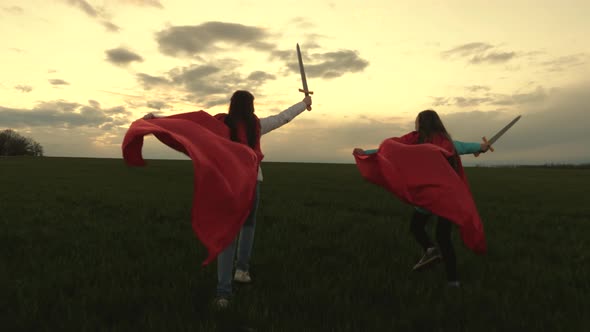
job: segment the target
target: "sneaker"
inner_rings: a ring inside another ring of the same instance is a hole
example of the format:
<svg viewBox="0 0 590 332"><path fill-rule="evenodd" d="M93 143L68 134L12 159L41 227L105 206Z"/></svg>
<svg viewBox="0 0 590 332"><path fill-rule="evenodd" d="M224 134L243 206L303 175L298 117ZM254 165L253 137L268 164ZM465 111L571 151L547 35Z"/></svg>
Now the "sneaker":
<svg viewBox="0 0 590 332"><path fill-rule="evenodd" d="M220 310L226 309L230 306L230 302L229 298L221 296L219 296L215 298L213 302L213 307L214 305L215 309Z"/></svg>
<svg viewBox="0 0 590 332"><path fill-rule="evenodd" d="M442 257L441 256L437 248L433 247L427 249L424 255L413 268L413 271L417 271L422 269L428 266L440 261Z"/></svg>
<svg viewBox="0 0 590 332"><path fill-rule="evenodd" d="M251 278L248 271L245 271L237 269L234 276L234 281L242 283L248 283L252 282Z"/></svg>

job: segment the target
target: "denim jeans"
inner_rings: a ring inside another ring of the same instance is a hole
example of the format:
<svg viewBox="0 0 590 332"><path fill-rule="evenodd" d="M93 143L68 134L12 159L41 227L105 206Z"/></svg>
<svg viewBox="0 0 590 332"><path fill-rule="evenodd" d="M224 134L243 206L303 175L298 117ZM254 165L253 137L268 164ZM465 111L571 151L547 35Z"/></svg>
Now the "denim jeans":
<svg viewBox="0 0 590 332"><path fill-rule="evenodd" d="M259 200L259 192L260 182L257 182L254 199L251 211L240 231L238 238L238 244L236 268L245 271L249 271L249 263L253 246L256 220L256 216ZM235 239L227 248L218 255L217 260L217 274L218 278L217 291L217 296L221 296L228 297L232 295L232 275L234 264L236 245Z"/></svg>

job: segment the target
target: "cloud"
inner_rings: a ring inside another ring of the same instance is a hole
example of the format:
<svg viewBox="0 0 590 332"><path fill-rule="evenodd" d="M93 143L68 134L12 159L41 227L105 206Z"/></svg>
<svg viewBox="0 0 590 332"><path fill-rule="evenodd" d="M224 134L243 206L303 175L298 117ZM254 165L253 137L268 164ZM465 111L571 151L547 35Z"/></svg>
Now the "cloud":
<svg viewBox="0 0 590 332"><path fill-rule="evenodd" d="M112 63L118 65L127 65L134 61L142 62L143 58L139 55L131 51L124 48L117 48L104 51L107 55L107 60Z"/></svg>
<svg viewBox="0 0 590 332"><path fill-rule="evenodd" d="M143 73L138 73L136 77L146 90L150 90L155 87L163 87L172 85L172 82L167 79L167 78L159 76L154 76Z"/></svg>
<svg viewBox="0 0 590 332"><path fill-rule="evenodd" d="M577 53L579 54L574 54L560 57L547 61L541 63L541 65L547 68L551 72L558 72L565 71L568 69L588 64L590 58L587 54L583 53Z"/></svg>
<svg viewBox="0 0 590 332"><path fill-rule="evenodd" d="M269 51L276 47L266 40L271 36L266 30L258 27L242 25L242 24L218 22L206 22L202 24L194 26L173 26L158 32L156 36L160 51L164 54L172 56L183 56L194 57L204 53L218 51L223 48L222 44L231 47L247 47L252 49Z"/></svg>
<svg viewBox="0 0 590 332"><path fill-rule="evenodd" d="M510 52L496 51L496 46L487 43L479 42L473 42L458 46L442 52L440 54L443 59L467 58L469 63L474 64L495 64L504 63L509 61L517 56L517 52Z"/></svg>
<svg viewBox="0 0 590 332"><path fill-rule="evenodd" d="M522 105L515 111L507 110L460 112L444 115L443 120L456 139L467 141L478 141L482 135L490 137L512 120L517 114L522 114L522 118L496 143L496 153L488 153L477 159L468 157L471 163L537 163L566 162L575 163L590 162L590 153L587 148L590 143L590 139L587 134L588 123L587 115L590 111L590 96L587 92L590 88L590 82L553 90L544 97L542 105Z"/></svg>
<svg viewBox="0 0 590 332"><path fill-rule="evenodd" d="M34 89L31 86L27 85L16 85L15 88L16 89L22 92L27 93L32 91Z"/></svg>
<svg viewBox="0 0 590 332"><path fill-rule="evenodd" d="M339 77L347 73L361 72L369 65L369 61L360 58L357 52L350 50L341 50L341 51L321 53L314 53L308 57L309 63L304 59L303 61L305 69L306 75L310 77L319 77L329 79ZM293 52L290 52L290 60L288 64L288 67L291 71L299 73L299 66L297 60L293 61Z"/></svg>
<svg viewBox="0 0 590 332"><path fill-rule="evenodd" d="M5 126L16 128L27 127L41 127L48 126L56 128L72 128L83 127L104 128L111 125L122 125L127 123L130 112L121 106L105 109L101 109L99 103L93 100L89 101L89 105L83 105L78 103L61 100L54 101L45 101L38 103L33 109L23 109L9 108L0 106L0 116L3 120Z"/></svg>
<svg viewBox="0 0 590 332"><path fill-rule="evenodd" d="M483 96L468 96L446 97L431 97L433 100L432 107L451 106L466 108L468 107L475 108L486 105L503 106L520 105L530 103L538 103L544 101L547 97L547 90L540 86L537 86L533 91L521 93L507 94L503 94L488 92L490 88L483 89L481 88L473 89L473 87L467 87L466 90L470 92L486 91Z"/></svg>
<svg viewBox="0 0 590 332"><path fill-rule="evenodd" d="M516 52L491 52L487 54L475 55L468 61L473 64L489 63L493 64L498 63L503 63L508 61L516 56Z"/></svg>
<svg viewBox="0 0 590 332"><path fill-rule="evenodd" d="M454 139L467 142L481 142L481 136L491 137L519 114L523 117L493 145L496 151L486 153L477 158L471 155L462 156L464 163L468 165L571 163L590 163L590 153L587 148L590 144L590 138L587 134L588 123L587 115L590 111L590 82L551 91L544 100L542 106L525 104L518 108L518 112L508 109L499 109L488 111L475 111L448 113L439 112L444 123ZM333 119L318 121L316 117L308 118L305 112L288 125L262 137L262 145L266 161L331 162L353 163L351 152L354 147L360 147L365 149L376 148L385 138L402 135L413 130L413 117L409 119L386 119L368 114L350 122L337 121Z"/></svg>
<svg viewBox="0 0 590 332"><path fill-rule="evenodd" d="M377 148L384 139L407 132L411 130L409 121L405 121L378 119L371 119L367 117L360 117L351 121L319 121L306 117L307 112L305 112L283 128L280 128L264 136L261 141L266 161L323 162L339 162L350 163L354 162L352 155L353 148L358 147L366 149Z"/></svg>
<svg viewBox="0 0 590 332"><path fill-rule="evenodd" d="M88 16L95 19L109 31L114 32L118 32L121 28L111 22L106 13L102 10L97 9L90 4L84 0L61 0L69 5L82 11Z"/></svg>
<svg viewBox="0 0 590 332"><path fill-rule="evenodd" d="M152 101L148 101L146 105L149 108L159 110L163 109L167 109L172 108L172 106L163 101L154 100Z"/></svg>
<svg viewBox="0 0 590 332"><path fill-rule="evenodd" d="M160 1L158 0L118 0L116 1L120 3L127 4L141 6L148 6L155 7L160 9L164 8Z"/></svg>
<svg viewBox="0 0 590 332"><path fill-rule="evenodd" d="M546 90L539 86L534 91L526 93L517 93L510 95L495 95L493 99L490 102L490 104L497 105L516 105L528 103L535 102L543 101L547 96Z"/></svg>
<svg viewBox="0 0 590 332"><path fill-rule="evenodd" d="M10 14L20 15L24 13L24 9L20 7L16 6L13 6L9 7L3 7L2 9L6 12Z"/></svg>
<svg viewBox="0 0 590 332"><path fill-rule="evenodd" d="M261 85L268 80L275 80L277 76L261 71L254 71L248 75L247 80L251 81L255 81L259 85Z"/></svg>
<svg viewBox="0 0 590 332"><path fill-rule="evenodd" d="M49 83L55 86L60 85L69 85L69 83L64 80L60 79L48 79Z"/></svg>
<svg viewBox="0 0 590 332"><path fill-rule="evenodd" d="M175 67L163 75L159 76L155 76L144 73L138 73L136 77L145 90L151 90L172 91L178 93L186 93L185 100L193 104L195 103L202 106L209 107L227 103L232 92L239 89L247 89L256 94L259 90L267 81L277 79L274 75L261 71L254 71L247 75L243 75L236 70L240 66L239 61L231 59L219 59L214 62L202 64L194 64L184 67Z"/></svg>
<svg viewBox="0 0 590 332"><path fill-rule="evenodd" d="M469 86L465 87L466 90L472 92L485 91L489 91L491 87L479 85L471 85L473 86Z"/></svg>

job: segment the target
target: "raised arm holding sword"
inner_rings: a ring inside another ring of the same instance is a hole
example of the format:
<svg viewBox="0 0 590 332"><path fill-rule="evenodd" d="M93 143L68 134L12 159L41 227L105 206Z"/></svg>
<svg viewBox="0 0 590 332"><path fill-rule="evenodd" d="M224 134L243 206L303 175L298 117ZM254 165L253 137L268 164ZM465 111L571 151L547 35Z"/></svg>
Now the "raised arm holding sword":
<svg viewBox="0 0 590 332"><path fill-rule="evenodd" d="M489 140L487 140L485 136L483 137L482 138L484 142L489 148L490 151L494 152L492 145L494 143L507 131L522 117L519 115L507 125L498 132ZM476 157L478 157L480 153L478 152L473 154Z"/></svg>

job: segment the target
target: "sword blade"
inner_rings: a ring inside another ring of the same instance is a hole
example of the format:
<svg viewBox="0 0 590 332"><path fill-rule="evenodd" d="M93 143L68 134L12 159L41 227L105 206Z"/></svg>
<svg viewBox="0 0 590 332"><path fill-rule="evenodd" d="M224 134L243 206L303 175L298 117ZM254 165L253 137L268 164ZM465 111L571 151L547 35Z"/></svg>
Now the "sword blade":
<svg viewBox="0 0 590 332"><path fill-rule="evenodd" d="M494 143L507 131L522 117L519 115L507 125L503 128L490 139L489 138L488 142L490 145Z"/></svg>
<svg viewBox="0 0 590 332"><path fill-rule="evenodd" d="M309 91L306 78L305 72L302 59L300 48L298 42L297 44L297 54L298 58L299 66L301 77L303 88L304 91L306 96L309 95L308 91Z"/></svg>

